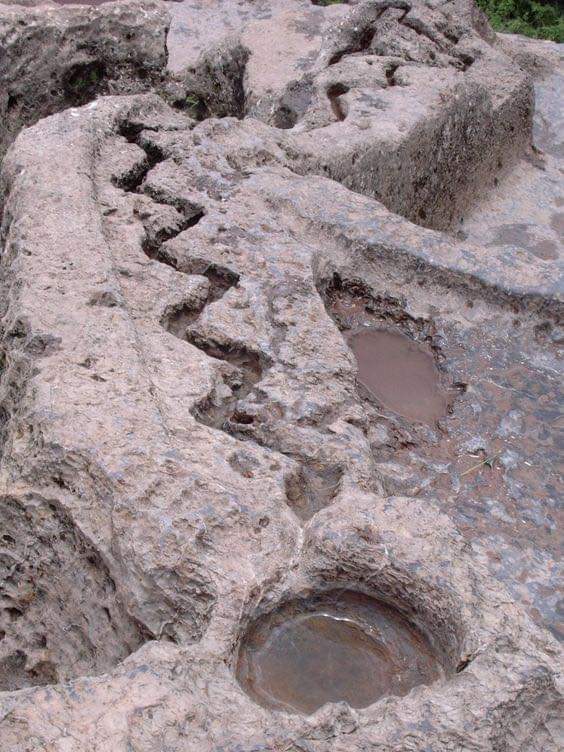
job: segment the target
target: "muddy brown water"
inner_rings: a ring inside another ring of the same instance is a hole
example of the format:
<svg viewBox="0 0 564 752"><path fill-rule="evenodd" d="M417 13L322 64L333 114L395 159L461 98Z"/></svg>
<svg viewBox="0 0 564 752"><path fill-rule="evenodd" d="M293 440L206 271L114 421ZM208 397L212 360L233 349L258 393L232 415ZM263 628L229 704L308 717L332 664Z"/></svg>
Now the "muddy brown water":
<svg viewBox="0 0 564 752"><path fill-rule="evenodd" d="M449 404L448 395L441 386L439 374L432 353L428 348L399 332L379 328L361 327L347 334L347 341L357 360L359 381L371 395L377 399L383 406L411 421L418 421L432 425L445 415Z"/></svg>
<svg viewBox="0 0 564 752"><path fill-rule="evenodd" d="M386 695L402 696L418 685L430 683L444 676L443 665L425 636L396 610L385 604L362 594L350 591L335 591L309 601L297 601L274 613L261 618L251 628L240 648L236 670L238 681L253 700L268 709L309 714L328 702L346 701L351 707L364 708Z"/></svg>

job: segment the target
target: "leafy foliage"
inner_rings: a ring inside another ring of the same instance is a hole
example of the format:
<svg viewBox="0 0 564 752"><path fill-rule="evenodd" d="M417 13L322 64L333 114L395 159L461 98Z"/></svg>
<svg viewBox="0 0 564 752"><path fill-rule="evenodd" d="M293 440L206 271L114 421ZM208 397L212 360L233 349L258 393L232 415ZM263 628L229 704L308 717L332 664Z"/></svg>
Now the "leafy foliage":
<svg viewBox="0 0 564 752"><path fill-rule="evenodd" d="M495 31L514 33L559 42L564 42L564 12L561 2L556 1L546 2L539 2L535 0L477 0L477 4L486 12Z"/></svg>

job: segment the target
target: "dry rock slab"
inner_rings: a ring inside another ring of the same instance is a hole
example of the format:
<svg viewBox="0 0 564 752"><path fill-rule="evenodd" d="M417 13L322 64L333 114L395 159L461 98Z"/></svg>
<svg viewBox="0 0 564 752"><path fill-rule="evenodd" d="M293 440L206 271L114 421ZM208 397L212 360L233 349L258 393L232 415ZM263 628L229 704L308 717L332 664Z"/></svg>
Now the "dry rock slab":
<svg viewBox="0 0 564 752"><path fill-rule="evenodd" d="M219 42L203 50L200 58L178 74L189 102L197 99L200 115L254 116L286 133L288 155L296 153L295 169L331 177L357 192L376 198L393 211L425 227L460 232L468 210L499 175L531 150L534 103L532 78L500 45L481 13L469 2L440 3L399 0L371 0L351 6L340 4L327 7L294 5L242 22ZM226 91L233 92L227 104Z"/></svg>
<svg viewBox="0 0 564 752"><path fill-rule="evenodd" d="M533 150L516 163L501 171L491 187L465 217L464 233L486 246L504 247L512 252L518 249L553 262L556 269L562 267L562 240L564 229L564 191L561 178L562 162L564 151L562 144L563 116L559 105L564 89L564 45L537 40L528 40L510 35L500 35L498 42L533 78L535 90L535 110L533 124Z"/></svg>

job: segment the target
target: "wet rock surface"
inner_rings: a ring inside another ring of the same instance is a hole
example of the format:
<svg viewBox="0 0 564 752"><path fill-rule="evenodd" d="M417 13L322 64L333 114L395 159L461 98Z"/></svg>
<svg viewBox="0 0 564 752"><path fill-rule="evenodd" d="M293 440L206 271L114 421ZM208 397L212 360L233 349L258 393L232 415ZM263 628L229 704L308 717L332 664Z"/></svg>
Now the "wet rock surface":
<svg viewBox="0 0 564 752"><path fill-rule="evenodd" d="M357 363L359 384L367 390L368 394L385 407L411 421L427 423L433 425L446 414L448 403L446 395L441 391L432 353L396 331L363 327L352 331L348 336L347 341L355 356Z"/></svg>
<svg viewBox="0 0 564 752"><path fill-rule="evenodd" d="M352 707L367 707L384 695L405 695L415 686L432 682L444 675L444 670L425 637L398 613L384 604L356 592L338 591L287 606L254 626L240 648L237 664L237 677L243 687L255 701L268 708L282 711L312 713L327 702L345 701Z"/></svg>
<svg viewBox="0 0 564 752"><path fill-rule="evenodd" d="M481 208L480 182L512 174L531 156L533 85L523 66L543 68L536 90L556 75L554 55L499 43L472 5L371 2L325 6L301 3L225 5L212 46L204 35L172 85L174 109L155 94L104 97L42 120L19 135L2 163L0 411L0 746L12 750L214 751L498 750L557 752L562 711L560 668L558 410L560 397L561 292L554 259L460 235L459 218ZM198 27L212 7L175 6ZM184 107L177 92L197 99Z"/></svg>

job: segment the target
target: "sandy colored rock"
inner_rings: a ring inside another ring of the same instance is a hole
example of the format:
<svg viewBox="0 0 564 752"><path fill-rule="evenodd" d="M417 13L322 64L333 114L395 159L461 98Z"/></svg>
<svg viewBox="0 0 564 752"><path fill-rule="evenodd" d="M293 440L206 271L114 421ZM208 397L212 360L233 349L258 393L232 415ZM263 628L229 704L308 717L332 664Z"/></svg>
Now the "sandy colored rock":
<svg viewBox="0 0 564 752"><path fill-rule="evenodd" d="M121 0L96 6L84 5L63 6L52 3L36 8L0 4L0 158L21 128L57 111L86 103L100 94L134 93L146 91L161 81L167 58L166 45L169 17L164 4L151 0Z"/></svg>
<svg viewBox="0 0 564 752"><path fill-rule="evenodd" d="M0 521L0 748L16 752L365 752L370 749L391 752L558 752L563 718L559 551L560 499L558 408L561 395L562 286L555 261L522 245L489 243L488 199L510 215L511 192L501 189L517 179L544 138L547 183L559 165L550 103L561 85L557 49L498 39L471 3L369 2L325 8L300 1L284 5L221 3L226 12L183 69L163 86L175 109L155 93L106 97L51 115L19 134L3 161L0 176ZM268 709L238 679L239 650L260 619L337 589L376 598L423 636L442 669L401 697L389 693L363 709L336 701L309 714ZM376 330L412 343L441 406L423 421L367 388L350 344L354 332ZM208 25L212 5L182 3L176 17ZM544 232L548 214L532 207L530 216ZM480 232L458 226L468 216ZM533 91L540 103L533 121Z"/></svg>
<svg viewBox="0 0 564 752"><path fill-rule="evenodd" d="M49 691L49 716L58 720L46 726L46 689L4 695L3 739L16 751L32 736L36 749L106 748L148 750L165 743L174 750L306 743L314 750L363 749L368 742L400 750L413 735L436 748L489 749L501 739L507 749L557 749L551 718L557 714L556 645L496 583L440 508L431 484L421 499L382 497L385 479L376 466L364 427L381 411L356 392L354 362L330 314L335 278L343 291L360 275L374 296L373 315L419 336L432 324L416 275L426 275L425 300L437 300L432 326L442 358L475 328L485 357L484 325L491 326L493 339L513 333L514 305L521 300L521 347L539 319L560 309L541 261L514 271L512 283L492 260L479 272L480 247L458 245L391 215L384 207L322 178L297 176L288 169L277 130L257 121L209 120L195 127L154 98L98 100L97 105L51 117L21 135L4 166L4 280L8 291L3 345L7 362L2 381L8 418L3 451L3 484L20 506L59 503L76 531L94 545L116 587L114 598L149 642L100 678L82 678ZM340 705L325 707L309 718L272 714L253 703L236 683L232 667L237 644L251 618L302 593L347 585L417 611L419 622L449 656L450 678L355 712ZM302 467L325 469L340 468L334 491L310 522L295 516L288 484ZM411 434L411 443L424 455L438 440L389 416L385 422ZM462 399L443 429L459 442L458 420L467 426L473 400ZM33 612L23 607L17 630L23 651ZM99 636L83 601L77 618L78 628ZM470 294L478 317L461 327L459 311ZM491 720L501 713L523 719L510 730ZM44 651L56 655L58 635L48 634ZM19 373L17 402L5 398ZM387 289L387 307L378 309L378 288ZM322 197L330 185L336 200L328 207ZM72 743L53 728L73 728ZM66 156L36 159L36 151ZM120 628L113 639L127 651ZM80 231L68 236L70 219Z"/></svg>

